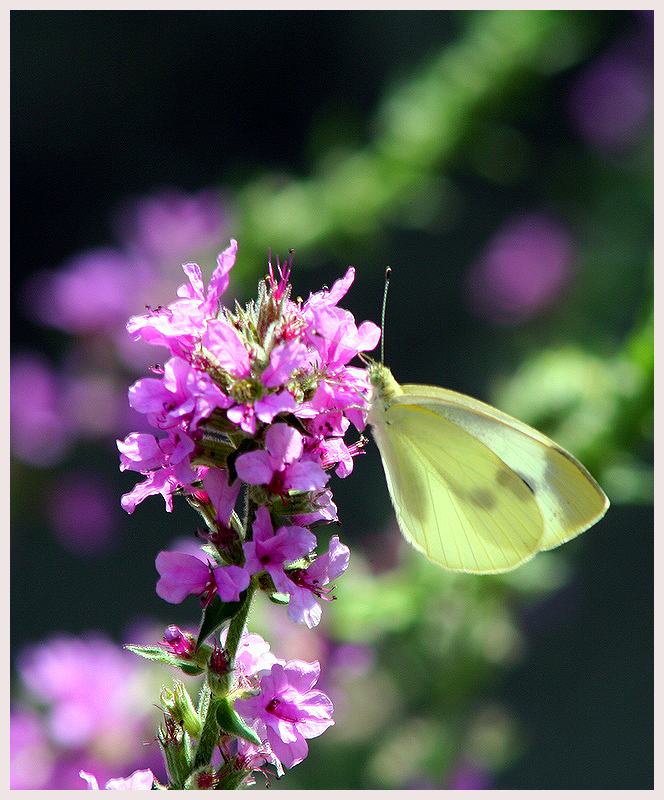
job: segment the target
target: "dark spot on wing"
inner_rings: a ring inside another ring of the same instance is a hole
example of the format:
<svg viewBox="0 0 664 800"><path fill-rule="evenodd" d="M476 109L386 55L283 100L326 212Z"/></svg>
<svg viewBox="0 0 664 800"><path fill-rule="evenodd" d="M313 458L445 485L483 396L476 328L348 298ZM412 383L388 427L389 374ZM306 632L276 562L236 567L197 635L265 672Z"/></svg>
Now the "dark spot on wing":
<svg viewBox="0 0 664 800"><path fill-rule="evenodd" d="M496 474L495 479L499 486L504 487L509 485L511 480L511 475L507 470L500 468Z"/></svg>
<svg viewBox="0 0 664 800"><path fill-rule="evenodd" d="M496 504L496 497L489 489L475 489L467 493L468 497L471 502L485 510L491 510Z"/></svg>

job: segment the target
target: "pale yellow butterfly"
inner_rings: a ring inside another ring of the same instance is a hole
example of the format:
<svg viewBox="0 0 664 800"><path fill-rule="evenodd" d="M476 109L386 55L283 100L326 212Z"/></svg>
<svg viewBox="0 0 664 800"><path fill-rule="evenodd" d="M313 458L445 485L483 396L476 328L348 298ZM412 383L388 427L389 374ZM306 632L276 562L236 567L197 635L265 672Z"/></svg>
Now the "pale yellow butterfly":
<svg viewBox="0 0 664 800"><path fill-rule="evenodd" d="M367 360L373 390L368 417L381 457L391 498L402 533L409 542L432 561L449 570L476 573L497 573L512 570L542 551L557 547L592 526L604 515L610 504L605 494L583 465L556 443L533 428L484 403L454 391L426 385L399 385L384 365Z"/></svg>

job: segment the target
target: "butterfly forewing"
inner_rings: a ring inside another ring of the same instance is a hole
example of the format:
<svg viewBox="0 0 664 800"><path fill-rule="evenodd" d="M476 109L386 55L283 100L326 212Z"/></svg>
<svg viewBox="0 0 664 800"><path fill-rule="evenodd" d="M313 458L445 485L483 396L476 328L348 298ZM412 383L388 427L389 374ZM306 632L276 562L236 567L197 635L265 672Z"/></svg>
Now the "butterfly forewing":
<svg viewBox="0 0 664 800"><path fill-rule="evenodd" d="M532 489L544 523L543 533L539 549L549 549L563 543L585 530L602 517L609 505L608 498L581 463L553 441L533 428L486 404L455 392L435 387L409 385L403 387L404 393L395 400L395 404L416 403L418 407L428 409L462 428L489 448L514 472L522 478Z"/></svg>

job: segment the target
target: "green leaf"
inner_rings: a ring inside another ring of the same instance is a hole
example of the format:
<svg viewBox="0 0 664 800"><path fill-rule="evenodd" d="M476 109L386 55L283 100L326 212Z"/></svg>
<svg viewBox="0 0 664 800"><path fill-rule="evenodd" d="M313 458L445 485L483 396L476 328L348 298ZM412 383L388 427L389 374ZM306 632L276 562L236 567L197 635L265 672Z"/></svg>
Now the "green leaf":
<svg viewBox="0 0 664 800"><path fill-rule="evenodd" d="M234 709L232 704L226 697L217 701L216 716L217 723L223 732L230 735L243 738L251 742L256 745L260 745L261 741L253 729L247 726L243 719Z"/></svg>
<svg viewBox="0 0 664 800"><path fill-rule="evenodd" d="M239 610L244 602L246 595L246 589L240 596L240 600L236 602L223 602L217 595L205 609L197 640L197 647L198 649L207 637L217 632L218 629Z"/></svg>
<svg viewBox="0 0 664 800"><path fill-rule="evenodd" d="M128 644L124 648L141 656L149 660L165 663L180 669L188 675L194 676L200 675L204 670L190 659L186 659L169 652L158 646L152 646L148 647Z"/></svg>

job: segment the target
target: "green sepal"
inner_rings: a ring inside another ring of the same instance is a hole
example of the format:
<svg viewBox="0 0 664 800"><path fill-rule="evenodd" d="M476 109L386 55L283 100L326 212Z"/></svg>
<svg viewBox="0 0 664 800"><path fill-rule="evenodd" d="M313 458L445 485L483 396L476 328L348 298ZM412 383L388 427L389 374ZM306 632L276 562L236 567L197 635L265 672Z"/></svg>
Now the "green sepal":
<svg viewBox="0 0 664 800"><path fill-rule="evenodd" d="M205 639L216 632L227 620L234 616L243 604L246 597L246 590L240 594L240 600L231 602L224 603L217 594L205 609L198 636L196 645L197 649L202 646Z"/></svg>
<svg viewBox="0 0 664 800"><path fill-rule="evenodd" d="M128 644L124 648L139 655L148 660L163 662L180 669L186 674L190 676L196 676L202 674L206 663L209 656L210 648L200 648L195 655L194 660L185 658L169 652L158 646L143 646Z"/></svg>
<svg viewBox="0 0 664 800"><path fill-rule="evenodd" d="M232 702L227 698L222 698L217 701L216 716L216 720L222 732L232 736L242 738L258 746L262 743L253 729L249 728L240 715L234 710Z"/></svg>
<svg viewBox="0 0 664 800"><path fill-rule="evenodd" d="M183 788L185 780L191 772L191 755L187 737L180 728L176 728L174 733L161 726L157 729L157 739L163 754L169 779L169 788L174 789Z"/></svg>

